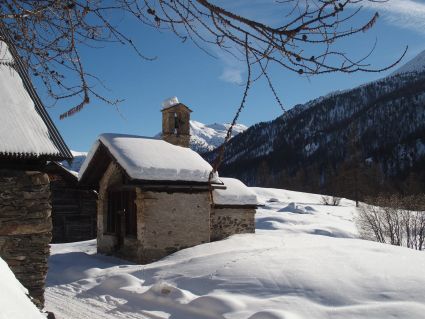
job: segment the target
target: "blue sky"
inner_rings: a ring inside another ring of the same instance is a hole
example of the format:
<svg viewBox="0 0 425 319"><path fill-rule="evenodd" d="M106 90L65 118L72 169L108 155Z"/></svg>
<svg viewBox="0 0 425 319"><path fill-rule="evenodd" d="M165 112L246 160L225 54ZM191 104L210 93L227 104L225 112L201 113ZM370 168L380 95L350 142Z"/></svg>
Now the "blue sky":
<svg viewBox="0 0 425 319"><path fill-rule="evenodd" d="M117 108L95 101L78 114L64 120L59 120L59 115L73 105L71 101L63 101L49 108L49 101L43 93L43 87L39 87L40 96L45 100L50 114L65 140L71 149L81 151L88 150L98 134L105 132L116 132L152 136L161 131L161 102L168 97L176 96L193 110L192 119L205 123L230 122L240 101L244 89L234 81L244 79L245 71L242 65L228 56L213 50L214 54L219 55L217 59L210 57L189 42L183 43L170 33L153 30L131 21L123 21L122 28L136 40L144 54L158 57L155 61L142 60L128 48L118 45L114 45L99 49L84 50L83 57L90 71L103 79L104 84L111 90L108 95L113 98L125 99ZM359 57L368 52L377 38L378 43L373 56L368 60L372 65L378 67L388 65L399 57L405 46L409 45L409 51L402 64L425 49L425 1L401 0L390 0L390 3L380 4L368 3L369 9L363 12L370 14L378 10L381 16L376 26L368 32L357 35L340 43L340 47L354 57ZM380 78L392 72L379 73L331 74L307 78L289 72L278 67L272 67L270 73L275 87L286 108L290 108L299 103L303 103L332 91L346 89ZM269 89L265 80L256 82L249 94L246 107L241 115L239 122L248 126L263 121L271 120L282 114ZM253 0L251 1L234 1L233 5L243 9L243 13L251 17L267 20L276 19L276 14L270 11L264 4L270 0Z"/></svg>

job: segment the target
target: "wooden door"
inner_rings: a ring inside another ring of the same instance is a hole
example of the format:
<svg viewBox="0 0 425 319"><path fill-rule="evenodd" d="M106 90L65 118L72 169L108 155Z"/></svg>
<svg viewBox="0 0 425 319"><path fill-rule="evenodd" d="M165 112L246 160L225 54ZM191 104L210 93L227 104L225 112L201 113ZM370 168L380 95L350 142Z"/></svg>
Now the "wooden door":
<svg viewBox="0 0 425 319"><path fill-rule="evenodd" d="M134 190L113 190L108 193L108 205L107 228L107 232L117 235L118 244L118 248L122 247L125 237L137 237L137 214L135 202L136 194Z"/></svg>

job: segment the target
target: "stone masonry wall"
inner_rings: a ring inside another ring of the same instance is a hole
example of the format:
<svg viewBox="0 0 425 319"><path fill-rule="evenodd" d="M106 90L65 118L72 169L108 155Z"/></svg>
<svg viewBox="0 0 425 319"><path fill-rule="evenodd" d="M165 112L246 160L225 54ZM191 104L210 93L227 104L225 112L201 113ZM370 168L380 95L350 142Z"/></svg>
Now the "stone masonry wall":
<svg viewBox="0 0 425 319"><path fill-rule="evenodd" d="M138 263L147 263L157 260L178 250L210 241L210 196L208 191L195 193L183 193L149 192L136 188L136 197L135 201L137 209L137 238L125 237L122 247L117 248L117 235L105 233L108 204L108 190L111 186L120 187L122 180L122 174L116 164L111 163L99 183L99 192L97 206L97 252L105 254L113 254Z"/></svg>
<svg viewBox="0 0 425 319"><path fill-rule="evenodd" d="M220 240L235 234L250 233L255 233L255 214L256 210L252 208L223 208L213 207L211 214L211 241Z"/></svg>
<svg viewBox="0 0 425 319"><path fill-rule="evenodd" d="M180 146L185 147L189 147L190 137L190 111L186 107L181 104L162 110L162 136L163 140L169 143ZM176 114L179 122L179 127L175 133L175 116Z"/></svg>
<svg viewBox="0 0 425 319"><path fill-rule="evenodd" d="M5 260L19 281L26 287L38 306L42 306L44 302L44 288L47 271L47 262L49 255L49 244L51 240L51 228L52 230L49 179L46 174L35 171L23 171L0 169L0 257Z"/></svg>
<svg viewBox="0 0 425 319"><path fill-rule="evenodd" d="M193 246L210 241L210 201L209 192L191 193L142 192L143 200L142 210L138 209L138 238L142 245L143 250L140 262L145 263L152 262L181 249Z"/></svg>
<svg viewBox="0 0 425 319"><path fill-rule="evenodd" d="M185 147L189 147L190 143L190 135L182 135L168 134L164 134L162 137L164 141L165 141L174 145Z"/></svg>

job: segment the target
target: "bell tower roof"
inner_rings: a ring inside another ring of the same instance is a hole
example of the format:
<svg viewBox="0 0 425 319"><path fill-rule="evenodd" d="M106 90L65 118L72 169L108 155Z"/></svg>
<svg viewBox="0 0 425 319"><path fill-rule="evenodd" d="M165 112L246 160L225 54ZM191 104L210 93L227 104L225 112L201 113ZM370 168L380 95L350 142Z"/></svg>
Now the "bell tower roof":
<svg viewBox="0 0 425 319"><path fill-rule="evenodd" d="M162 108L161 112L163 112L170 109L171 108L180 107L184 107L188 109L190 111L188 112L193 112L192 110L182 103L180 103L177 97L172 97L167 99L162 102Z"/></svg>
<svg viewBox="0 0 425 319"><path fill-rule="evenodd" d="M167 111L173 108L183 107L187 109L189 112L193 112L194 111L189 108L189 107L182 103L179 103L172 105L162 109L161 112Z"/></svg>

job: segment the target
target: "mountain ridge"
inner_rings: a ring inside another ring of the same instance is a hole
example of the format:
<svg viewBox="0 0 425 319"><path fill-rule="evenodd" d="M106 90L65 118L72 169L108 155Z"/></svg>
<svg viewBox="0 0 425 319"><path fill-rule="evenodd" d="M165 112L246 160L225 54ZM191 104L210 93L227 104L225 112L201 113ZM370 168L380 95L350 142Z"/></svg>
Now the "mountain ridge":
<svg viewBox="0 0 425 319"><path fill-rule="evenodd" d="M288 187L299 190L316 192L325 191L342 171L342 167L353 160L353 147L349 144L356 144L362 164L366 160L382 175L379 179L390 179L394 185L407 180L414 170L419 171L425 164L425 72L408 71L395 74L348 90L332 92L301 105L297 105L286 113L271 121L256 124L234 138L228 143L220 171L222 175L240 178L249 185L272 187ZM421 172L416 179L423 190L425 177ZM212 162L216 154L212 151L203 155Z"/></svg>

